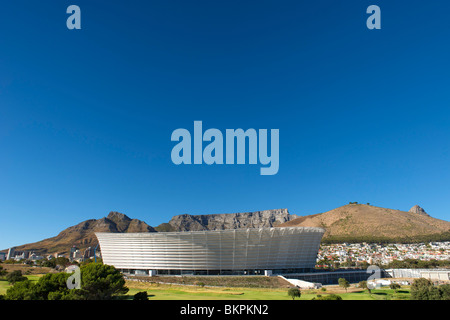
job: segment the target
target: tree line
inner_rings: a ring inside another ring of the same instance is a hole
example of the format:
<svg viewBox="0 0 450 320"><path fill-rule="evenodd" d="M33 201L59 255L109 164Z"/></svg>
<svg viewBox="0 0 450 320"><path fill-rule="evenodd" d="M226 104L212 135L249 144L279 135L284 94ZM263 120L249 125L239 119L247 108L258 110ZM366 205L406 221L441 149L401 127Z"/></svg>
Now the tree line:
<svg viewBox="0 0 450 320"><path fill-rule="evenodd" d="M71 274L66 272L50 273L40 277L38 281L34 282L23 276L20 271L16 270L6 275L6 280L13 284L7 291L5 295L0 295L0 300L98 300L107 300L116 298L120 295L128 292L123 275L116 269L112 266L99 263L90 263L80 267L81 281L80 289L68 289L67 282ZM4 274L3 267L0 271Z"/></svg>
<svg viewBox="0 0 450 320"><path fill-rule="evenodd" d="M435 286L430 280L423 278L418 278L420 279L415 279L411 286L411 300L450 300L450 284L446 284Z"/></svg>
<svg viewBox="0 0 450 320"><path fill-rule="evenodd" d="M437 260L433 259L428 261L427 260L413 259L406 259L404 260L394 260L383 267L387 269L424 269L441 268L450 267L450 260Z"/></svg>

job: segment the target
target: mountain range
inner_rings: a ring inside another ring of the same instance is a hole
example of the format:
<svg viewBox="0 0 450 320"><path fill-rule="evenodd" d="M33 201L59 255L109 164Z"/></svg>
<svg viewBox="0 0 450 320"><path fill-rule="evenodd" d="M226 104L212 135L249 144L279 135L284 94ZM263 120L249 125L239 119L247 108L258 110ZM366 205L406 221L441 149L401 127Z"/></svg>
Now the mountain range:
<svg viewBox="0 0 450 320"><path fill-rule="evenodd" d="M17 246L15 251L31 251L42 254L60 253L65 254L74 246L83 249L96 246L98 242L94 232L111 232L115 233L132 232L156 232L216 230L244 228L277 227L299 227L304 226L321 227L326 230L323 241L340 242L402 241L413 242L423 239L450 240L450 222L434 218L429 215L420 206L414 206L408 211L395 210L364 204L351 203L323 213L304 216L291 215L287 209L266 210L253 212L220 214L194 215L185 214L174 216L169 222L153 227L138 219L132 219L122 213L112 211L104 218L87 220L61 231L58 235L38 242Z"/></svg>
<svg viewBox="0 0 450 320"><path fill-rule="evenodd" d="M36 242L15 247L15 251L30 251L41 254L46 254L57 253L66 254L74 246L84 250L88 247L94 247L99 243L94 232L111 232L115 233L130 232L156 232L154 228L142 221L137 219L132 219L122 213L111 211L107 217L99 219L90 219L68 228L62 231L56 236Z"/></svg>

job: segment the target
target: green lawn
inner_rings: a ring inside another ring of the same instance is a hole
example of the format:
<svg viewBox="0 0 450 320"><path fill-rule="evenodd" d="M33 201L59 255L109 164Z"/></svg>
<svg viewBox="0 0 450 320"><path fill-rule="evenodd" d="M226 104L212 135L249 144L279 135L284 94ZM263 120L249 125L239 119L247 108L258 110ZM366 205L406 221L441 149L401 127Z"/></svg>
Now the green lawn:
<svg viewBox="0 0 450 320"><path fill-rule="evenodd" d="M7 289L11 286L8 282L9 281L4 280L0 280L0 293L1 295L6 294ZM26 275L27 278L32 281L36 281L43 275Z"/></svg>
<svg viewBox="0 0 450 320"><path fill-rule="evenodd" d="M289 300L292 298L287 295L287 289L269 289L213 287L187 286L156 284L137 282L126 282L130 292L123 298L132 299L134 294L141 291L147 291L150 300ZM300 300L311 300L319 294L323 296L333 293L338 294L344 300L408 300L410 296L410 292L409 287L402 287L396 294L394 290L387 288L374 289L370 295L367 290L359 290L353 289L354 292L336 292L332 289L328 289L324 292L320 290L302 290L302 292ZM0 280L0 294L5 294L7 290L10 286L8 282L4 280ZM27 278L32 281L36 281L43 275L27 275Z"/></svg>
<svg viewBox="0 0 450 320"><path fill-rule="evenodd" d="M287 295L287 289L260 289L238 288L209 288L205 287L201 288L163 285L146 285L141 283L137 284L129 283L127 285L130 290L127 294L127 298L131 299L134 294L141 291L147 291L150 300L289 300L292 298ZM372 291L370 295L367 290L359 290L355 292L343 293L336 293L344 300L408 300L410 296L409 289L402 288L396 292L388 288L381 288ZM319 294L323 296L334 292L330 291L323 292L319 290L303 290L300 300L311 300Z"/></svg>
<svg viewBox="0 0 450 320"><path fill-rule="evenodd" d="M199 290L195 292L181 288L153 288L149 290L131 288L127 294L128 298L132 298L133 295L141 291L147 291L150 300L290 300L291 298L287 295L287 291L276 291L272 290L268 291L247 289L245 288L238 289L236 288L212 290ZM316 295L312 294L302 294L301 299L311 299Z"/></svg>
<svg viewBox="0 0 450 320"><path fill-rule="evenodd" d="M9 285L7 281L5 280L0 280L0 294L5 294L7 290L9 287Z"/></svg>
<svg viewBox="0 0 450 320"><path fill-rule="evenodd" d="M382 289L371 290L373 291L369 294L367 290L357 292L338 294L345 300L410 300L410 290L404 288L400 289L396 294L394 290L387 288L380 288Z"/></svg>

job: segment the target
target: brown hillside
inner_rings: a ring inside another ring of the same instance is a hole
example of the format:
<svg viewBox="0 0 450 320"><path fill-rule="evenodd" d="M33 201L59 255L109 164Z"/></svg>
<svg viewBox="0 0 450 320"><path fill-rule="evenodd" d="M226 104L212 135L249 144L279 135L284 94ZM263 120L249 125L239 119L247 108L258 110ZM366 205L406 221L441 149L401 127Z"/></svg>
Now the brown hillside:
<svg viewBox="0 0 450 320"><path fill-rule="evenodd" d="M434 234L450 231L450 222L433 218L426 214L422 214L384 208L369 205L357 204L349 204L324 213L301 217L277 226L279 227L296 226L321 227L327 230L323 238L336 237L373 237L400 238Z"/></svg>
<svg viewBox="0 0 450 320"><path fill-rule="evenodd" d="M84 221L74 226L67 228L54 237L16 247L16 251L31 251L42 254L60 253L65 254L75 245L80 249L84 249L88 247L95 247L98 242L94 232L110 232L114 233L121 232L155 232L155 230L144 222L137 219L131 219L122 213L114 212L110 212L108 216L100 219L92 219Z"/></svg>

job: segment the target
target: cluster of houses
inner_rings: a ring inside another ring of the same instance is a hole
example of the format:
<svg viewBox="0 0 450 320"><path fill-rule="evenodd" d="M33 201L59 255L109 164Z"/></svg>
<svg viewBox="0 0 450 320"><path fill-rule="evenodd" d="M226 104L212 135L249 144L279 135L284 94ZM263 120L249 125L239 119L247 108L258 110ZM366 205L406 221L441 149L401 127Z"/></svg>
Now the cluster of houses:
<svg viewBox="0 0 450 320"><path fill-rule="evenodd" d="M72 261L81 262L99 255L98 254L95 249L96 248L89 247L83 250L81 250L74 245L70 250L69 254L62 254L56 253L49 255L44 256L28 251L18 251L13 247L8 249L8 253L0 252L0 261L11 260L18 261L29 261L34 262L45 259L50 260L53 258L64 257L68 258L72 263Z"/></svg>
<svg viewBox="0 0 450 320"><path fill-rule="evenodd" d="M14 248L10 248L7 253L3 252L0 252L0 261L11 260L19 261L23 260L36 261L44 259L44 257L37 254L33 252L25 251L16 252Z"/></svg>
<svg viewBox="0 0 450 320"><path fill-rule="evenodd" d="M379 264L386 265L395 260L400 260L413 259L429 261L430 260L450 260L450 242L432 242L430 243L404 244L384 244L362 243L345 243L339 244L321 245L317 259L318 263L325 261L342 264L347 263L351 263L357 266L365 263L372 264Z"/></svg>

